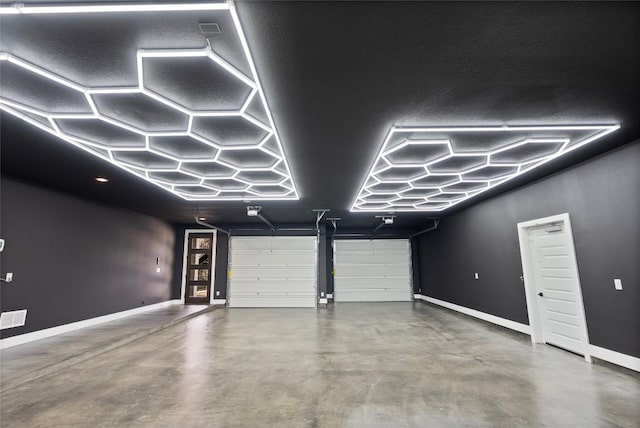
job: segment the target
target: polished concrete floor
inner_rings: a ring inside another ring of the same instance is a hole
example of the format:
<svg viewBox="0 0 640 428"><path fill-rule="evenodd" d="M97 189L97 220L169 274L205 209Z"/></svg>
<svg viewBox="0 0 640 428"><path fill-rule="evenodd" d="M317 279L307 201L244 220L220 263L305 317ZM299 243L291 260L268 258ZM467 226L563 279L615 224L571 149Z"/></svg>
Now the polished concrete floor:
<svg viewBox="0 0 640 428"><path fill-rule="evenodd" d="M150 334L151 334L215 308L205 305L168 304L139 314L69 332L52 337L0 350L0 390L5 390L54 372L63 367L69 366L124 345Z"/></svg>
<svg viewBox="0 0 640 428"><path fill-rule="evenodd" d="M588 365L580 357L549 346L532 346L529 339L442 309L419 303L391 303L387 304L337 304L326 309L231 309L209 312L121 347L6 391L1 394L0 419L2 426L21 427L352 427L508 427L520 426L577 427L640 427L640 376L603 365Z"/></svg>

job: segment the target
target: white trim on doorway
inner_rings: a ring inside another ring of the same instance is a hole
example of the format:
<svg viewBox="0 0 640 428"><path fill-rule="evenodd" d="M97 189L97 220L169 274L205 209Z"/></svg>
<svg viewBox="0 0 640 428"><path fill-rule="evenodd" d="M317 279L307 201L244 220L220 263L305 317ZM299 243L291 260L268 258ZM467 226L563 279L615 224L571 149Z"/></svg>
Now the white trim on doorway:
<svg viewBox="0 0 640 428"><path fill-rule="evenodd" d="M188 236L192 233L198 233L202 234L211 233L213 238L212 240L211 273L210 296L210 304L221 304L217 302L222 299L214 299L215 293L214 289L215 283L216 249L217 251L217 234L215 230L207 229L185 229L183 249L183 259L180 300L184 303L185 302L186 282L186 276L188 249Z"/></svg>
<svg viewBox="0 0 640 428"><path fill-rule="evenodd" d="M566 233L568 244L569 262L575 270L577 283L576 292L577 317L581 320L581 339L584 351L584 360L591 363L589 340L578 269L569 213L565 213L519 223L517 225L523 271L524 286L529 320L531 328L531 339L533 343L545 343L542 324L543 320L540 315L533 263L533 256L529 242L529 231L533 229L562 223L566 229Z"/></svg>

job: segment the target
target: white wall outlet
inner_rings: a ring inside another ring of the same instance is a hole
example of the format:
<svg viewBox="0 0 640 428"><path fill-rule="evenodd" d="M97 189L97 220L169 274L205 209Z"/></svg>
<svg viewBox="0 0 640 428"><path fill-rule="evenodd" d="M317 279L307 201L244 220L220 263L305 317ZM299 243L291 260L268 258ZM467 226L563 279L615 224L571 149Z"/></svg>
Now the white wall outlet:
<svg viewBox="0 0 640 428"><path fill-rule="evenodd" d="M323 292L321 292L321 297L325 297L325 293Z"/></svg>
<svg viewBox="0 0 640 428"><path fill-rule="evenodd" d="M623 289L622 284L622 280L620 279L614 279L614 285L616 290L621 290Z"/></svg>
<svg viewBox="0 0 640 428"><path fill-rule="evenodd" d="M219 296L220 295L220 291L218 289L215 293L216 296Z"/></svg>
<svg viewBox="0 0 640 428"><path fill-rule="evenodd" d="M479 279L479 275L476 271L476 273L474 273L474 279L477 280Z"/></svg>
<svg viewBox="0 0 640 428"><path fill-rule="evenodd" d="M0 251L1 253L4 249L5 244L5 240L4 239L0 239Z"/></svg>
<svg viewBox="0 0 640 428"><path fill-rule="evenodd" d="M13 273L10 273L10 272L6 274L6 278L5 281L7 282L11 282L13 278Z"/></svg>
<svg viewBox="0 0 640 428"><path fill-rule="evenodd" d="M160 267L157 267L156 270L157 273L160 273L160 269L161 271Z"/></svg>

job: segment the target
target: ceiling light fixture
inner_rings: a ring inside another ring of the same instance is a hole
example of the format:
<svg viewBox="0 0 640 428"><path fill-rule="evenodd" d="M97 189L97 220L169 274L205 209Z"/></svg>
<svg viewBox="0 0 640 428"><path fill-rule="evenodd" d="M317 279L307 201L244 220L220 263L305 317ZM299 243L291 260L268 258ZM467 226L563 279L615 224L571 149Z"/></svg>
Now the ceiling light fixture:
<svg viewBox="0 0 640 428"><path fill-rule="evenodd" d="M109 182L109 179L104 177L96 177L95 180L96 181L100 183L105 183Z"/></svg>
<svg viewBox="0 0 640 428"><path fill-rule="evenodd" d="M569 125L470 127L392 127L387 136L351 208L352 212L376 212L393 210L394 212L415 211L435 212L442 211L523 174L594 141L620 128L619 124L606 125Z"/></svg>
<svg viewBox="0 0 640 428"><path fill-rule="evenodd" d="M47 6L40 4L36 4L20 3L16 2L9 5L0 7L0 15L19 14L66 14L132 12L157 12L174 11L178 12L189 11L203 11L228 10L229 6L225 3L195 3L173 4L169 3L165 4L115 4L93 5L89 4L81 5L57 5Z"/></svg>
<svg viewBox="0 0 640 428"><path fill-rule="evenodd" d="M0 14L8 14L18 10L24 13L85 13L208 10L228 11L250 72L250 77L227 61L212 48L138 50L135 60L138 81L136 86L110 87L85 87L61 75L26 61L8 52L0 52L0 63L10 64L21 72L57 85L86 101L86 113L60 113L43 110L30 103L30 99L10 99L0 94L0 108L36 127L60 138L72 145L115 165L183 199L191 201L254 200L298 200L299 196L253 62L234 4L226 3L111 5L44 6L23 5L0 8ZM201 58L221 73L231 75L248 93L241 106L231 106L227 109L196 110L180 103L162 90L150 89L144 69L152 61L180 60ZM99 102L107 97L127 97L136 96L145 103L155 103L173 116L184 118L183 123L173 130L151 130L111 111L105 112ZM212 119L218 127L221 121L231 120L256 137L239 142L222 142L204 134L196 126ZM115 145L107 134L89 138L65 127L67 123L92 129L97 127L108 131L128 134L140 143ZM264 119L258 120L248 112L250 105L259 106L264 112ZM184 146L194 146L196 155L181 151Z"/></svg>

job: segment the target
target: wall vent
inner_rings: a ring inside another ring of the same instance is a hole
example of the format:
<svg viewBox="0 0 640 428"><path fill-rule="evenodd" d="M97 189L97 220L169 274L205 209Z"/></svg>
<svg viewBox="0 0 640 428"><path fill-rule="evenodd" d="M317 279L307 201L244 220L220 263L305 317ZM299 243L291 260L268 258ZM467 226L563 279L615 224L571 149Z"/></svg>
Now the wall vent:
<svg viewBox="0 0 640 428"><path fill-rule="evenodd" d="M15 327L24 326L26 321L27 309L23 310L11 311L6 312L2 312L0 316L0 330Z"/></svg>

